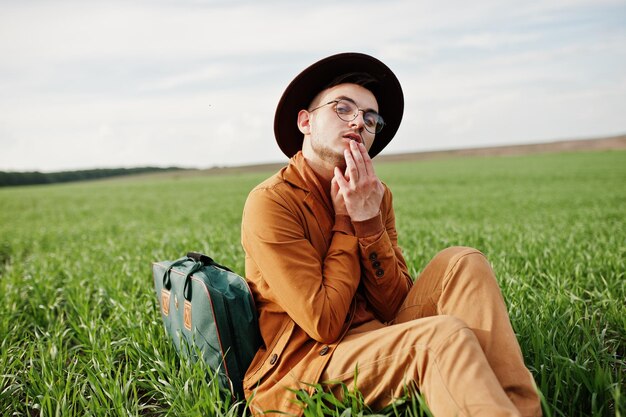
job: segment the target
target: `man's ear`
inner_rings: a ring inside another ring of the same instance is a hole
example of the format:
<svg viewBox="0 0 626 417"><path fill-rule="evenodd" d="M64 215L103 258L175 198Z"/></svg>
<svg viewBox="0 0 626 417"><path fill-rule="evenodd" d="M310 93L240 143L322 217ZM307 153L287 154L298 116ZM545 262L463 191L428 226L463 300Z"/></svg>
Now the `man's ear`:
<svg viewBox="0 0 626 417"><path fill-rule="evenodd" d="M301 133L305 135L309 134L310 132L310 113L306 110L300 110L298 114L298 120L297 118L298 127Z"/></svg>

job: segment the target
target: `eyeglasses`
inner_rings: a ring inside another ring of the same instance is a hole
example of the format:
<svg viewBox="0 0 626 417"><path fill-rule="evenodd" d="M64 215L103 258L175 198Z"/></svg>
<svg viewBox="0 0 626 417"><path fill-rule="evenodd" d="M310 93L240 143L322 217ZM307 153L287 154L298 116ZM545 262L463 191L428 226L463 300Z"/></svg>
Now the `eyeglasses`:
<svg viewBox="0 0 626 417"><path fill-rule="evenodd" d="M337 99L319 106L309 111L312 112L322 107L335 103L337 104L334 109L338 117L342 120L348 122L355 120L358 116L359 112L363 112L364 127L369 132L373 134L379 133L383 128L385 123L382 117L376 111L367 111L358 108L356 104L348 100L341 99Z"/></svg>

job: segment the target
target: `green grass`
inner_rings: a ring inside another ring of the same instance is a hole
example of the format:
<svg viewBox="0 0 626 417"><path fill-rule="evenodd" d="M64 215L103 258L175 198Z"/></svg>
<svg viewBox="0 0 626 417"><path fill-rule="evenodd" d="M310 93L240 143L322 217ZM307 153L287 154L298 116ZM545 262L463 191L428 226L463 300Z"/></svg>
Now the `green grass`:
<svg viewBox="0 0 626 417"><path fill-rule="evenodd" d="M239 241L241 210L249 190L272 172L205 177L115 181L0 189L0 415L34 416L235 415L244 408L221 401L214 385L206 381L203 366L180 363L162 328L150 271L151 261L178 258L189 250L204 251L243 274L243 254ZM555 416L626 416L626 307L625 260L626 152L599 152L511 157L455 159L376 165L379 176L393 189L400 241L413 276L440 250L449 245L475 246L488 256L497 274L527 363L545 399L545 413ZM332 415L368 415L356 394L327 412ZM420 416L419 402L408 400L407 404L383 411L390 415ZM307 401L321 408L325 397L321 394Z"/></svg>

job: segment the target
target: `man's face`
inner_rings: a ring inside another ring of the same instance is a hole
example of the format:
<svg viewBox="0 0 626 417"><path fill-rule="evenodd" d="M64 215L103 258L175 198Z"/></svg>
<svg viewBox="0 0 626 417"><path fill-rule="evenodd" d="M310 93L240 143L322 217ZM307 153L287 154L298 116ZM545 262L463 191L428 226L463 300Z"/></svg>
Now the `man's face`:
<svg viewBox="0 0 626 417"><path fill-rule="evenodd" d="M346 83L322 91L312 102L309 111L301 115L308 119L308 129L303 130L304 136L303 150L305 157L318 159L336 166L346 166L343 154L344 150L349 148L350 141L355 140L364 144L368 151L371 147L375 138L375 134L368 132L364 125L363 112L359 111L358 117L351 121L345 121L339 118L336 112L337 103L325 104L335 100L342 100L354 103L358 108L367 111L372 110L378 113L378 105L375 96L367 89L359 85ZM310 110L322 106L314 111Z"/></svg>

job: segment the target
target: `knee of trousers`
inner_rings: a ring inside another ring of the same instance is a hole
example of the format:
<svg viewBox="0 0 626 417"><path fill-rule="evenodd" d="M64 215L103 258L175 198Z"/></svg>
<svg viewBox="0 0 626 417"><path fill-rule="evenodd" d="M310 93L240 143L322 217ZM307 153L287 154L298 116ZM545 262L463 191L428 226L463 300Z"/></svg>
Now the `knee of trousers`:
<svg viewBox="0 0 626 417"><path fill-rule="evenodd" d="M477 249L470 247L457 246L444 249L436 255L435 259L439 258L439 262L445 262L448 266L446 273L446 279L452 278L453 272L460 272L463 279L482 280L490 283L495 281L495 276L491 267L484 254Z"/></svg>
<svg viewBox="0 0 626 417"><path fill-rule="evenodd" d="M441 262L445 262L450 264L454 264L458 259L466 257L475 257L471 255L477 255L484 258L484 256L481 251L477 249L472 247L460 246L452 246L442 250L434 256L434 260Z"/></svg>
<svg viewBox="0 0 626 417"><path fill-rule="evenodd" d="M420 328L420 334L426 329L427 339L428 339L427 343L430 349L437 352L444 343L454 334L464 329L469 329L468 325L461 319L457 317L449 315L439 315L421 319L417 319L415 323L416 328Z"/></svg>

